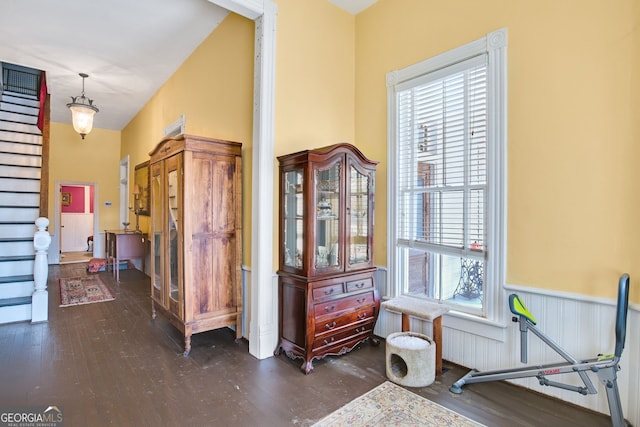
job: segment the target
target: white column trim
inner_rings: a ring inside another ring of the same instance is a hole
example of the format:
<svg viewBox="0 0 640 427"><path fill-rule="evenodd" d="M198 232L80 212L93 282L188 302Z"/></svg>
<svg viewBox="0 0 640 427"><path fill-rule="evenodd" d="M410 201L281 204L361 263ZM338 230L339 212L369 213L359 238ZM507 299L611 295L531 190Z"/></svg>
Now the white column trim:
<svg viewBox="0 0 640 427"><path fill-rule="evenodd" d="M488 209L498 213L489 219L494 222L489 225L489 232L487 238L487 245L490 255L488 262L486 282L497 284L497 286L486 286L485 305L486 315L489 320L499 323L506 323L509 317L505 309L506 296L503 287L506 282L507 248L507 103L507 29L503 28L488 34L485 40L488 57L488 79L489 83L488 92L488 161L497 166L489 168L487 177L490 187L488 193Z"/></svg>
<svg viewBox="0 0 640 427"><path fill-rule="evenodd" d="M278 325L277 320L278 306L273 281L273 251L274 235L273 231L274 193L273 185L274 167L275 52L277 6L270 0L208 0L212 3L255 21L254 94L254 109L252 172L252 270L250 288L250 313L248 337L250 354L260 359L272 356L277 344L278 334Z"/></svg>
<svg viewBox="0 0 640 427"><path fill-rule="evenodd" d="M265 7L264 3L270 3L270 0L260 1L262 0L208 0L211 2L230 11L255 21L263 15Z"/></svg>

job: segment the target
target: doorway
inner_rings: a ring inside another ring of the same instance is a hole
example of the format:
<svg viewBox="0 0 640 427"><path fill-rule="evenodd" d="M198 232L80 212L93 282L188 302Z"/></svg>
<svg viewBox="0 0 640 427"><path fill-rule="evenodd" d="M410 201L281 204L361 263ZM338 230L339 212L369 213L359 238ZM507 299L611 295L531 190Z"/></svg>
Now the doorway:
<svg viewBox="0 0 640 427"><path fill-rule="evenodd" d="M119 161L119 180L120 184L119 189L119 220L125 229L128 227L129 223L129 174L129 154Z"/></svg>
<svg viewBox="0 0 640 427"><path fill-rule="evenodd" d="M97 234L98 210L96 203L97 197L97 183L69 182L56 182L56 199L55 203L56 209L55 228L57 236L54 240L58 247L56 253L59 259L53 263L63 264L87 262L94 257L94 242L93 237Z"/></svg>

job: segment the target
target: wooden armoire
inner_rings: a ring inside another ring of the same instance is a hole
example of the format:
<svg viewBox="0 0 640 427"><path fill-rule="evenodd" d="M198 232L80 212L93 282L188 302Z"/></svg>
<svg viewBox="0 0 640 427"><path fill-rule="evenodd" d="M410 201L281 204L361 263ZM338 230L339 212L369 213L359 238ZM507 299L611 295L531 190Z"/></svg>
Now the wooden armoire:
<svg viewBox="0 0 640 427"><path fill-rule="evenodd" d="M370 338L375 345L379 341L373 337L373 330L379 313L380 303L375 284L373 257L373 228L376 161L369 160L353 145L342 143L327 147L304 151L278 157L280 165L279 253L279 322L280 340L276 353L284 352L288 357L304 359L300 369L307 374L313 370L313 361L329 355L339 355L349 352L358 344Z"/></svg>
<svg viewBox="0 0 640 427"><path fill-rule="evenodd" d="M173 325L183 333L185 342L184 355L188 355L191 349L191 335L197 333L229 326L234 327L237 340L242 336L242 283L241 279L242 235L242 180L241 143L184 134L163 139L150 154L151 217L150 222L152 318L156 319L156 311L163 313Z"/></svg>

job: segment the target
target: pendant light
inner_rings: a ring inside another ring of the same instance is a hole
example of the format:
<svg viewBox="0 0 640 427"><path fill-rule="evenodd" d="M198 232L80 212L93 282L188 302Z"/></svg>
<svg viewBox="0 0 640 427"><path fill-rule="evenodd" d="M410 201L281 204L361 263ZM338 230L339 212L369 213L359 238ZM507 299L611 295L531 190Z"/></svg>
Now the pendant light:
<svg viewBox="0 0 640 427"><path fill-rule="evenodd" d="M93 105L93 100L85 97L84 90L84 79L90 76L84 73L79 73L80 77L82 77L82 92L81 96L71 97L72 102L67 104L67 106L71 111L74 130L81 135L82 139L92 130L93 124L93 117L95 113L99 111L97 107Z"/></svg>

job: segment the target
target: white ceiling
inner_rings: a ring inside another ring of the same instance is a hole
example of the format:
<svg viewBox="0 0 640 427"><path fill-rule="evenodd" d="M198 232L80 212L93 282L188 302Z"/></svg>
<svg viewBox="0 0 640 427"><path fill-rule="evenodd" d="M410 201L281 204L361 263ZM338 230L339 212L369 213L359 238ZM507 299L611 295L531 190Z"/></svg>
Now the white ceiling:
<svg viewBox="0 0 640 427"><path fill-rule="evenodd" d="M72 96L81 95L82 80L78 73L86 73L90 76L85 82L85 95L93 100L100 111L95 117L94 127L121 131L179 66L229 13L207 0L111 0L107 1L69 0L3 0L0 15L0 61L46 70L48 90L51 95L51 118L53 122L70 123L70 114L66 106ZM377 0L328 0L355 15Z"/></svg>
<svg viewBox="0 0 640 427"><path fill-rule="evenodd" d="M363 10L374 4L377 0L329 0L329 1L346 10L352 14L357 14Z"/></svg>

